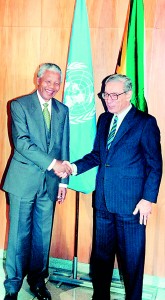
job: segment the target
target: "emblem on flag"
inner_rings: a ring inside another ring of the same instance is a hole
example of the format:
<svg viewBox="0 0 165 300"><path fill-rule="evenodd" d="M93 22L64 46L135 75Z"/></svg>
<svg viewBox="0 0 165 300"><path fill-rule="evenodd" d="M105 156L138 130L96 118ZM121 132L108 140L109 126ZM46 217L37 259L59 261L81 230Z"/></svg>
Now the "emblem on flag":
<svg viewBox="0 0 165 300"><path fill-rule="evenodd" d="M70 115L70 123L73 124L82 123L92 119L96 112L95 109L95 104L93 100L94 98L93 82L93 78L90 71L89 71L87 66L84 63L74 62L68 65L67 69L65 87L65 104L69 107Z"/></svg>

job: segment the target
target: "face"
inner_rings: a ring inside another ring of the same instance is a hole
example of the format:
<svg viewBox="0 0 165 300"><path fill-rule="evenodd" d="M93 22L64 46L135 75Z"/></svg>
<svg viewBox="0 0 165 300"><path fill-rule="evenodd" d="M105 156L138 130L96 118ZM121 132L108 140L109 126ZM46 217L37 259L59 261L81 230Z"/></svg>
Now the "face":
<svg viewBox="0 0 165 300"><path fill-rule="evenodd" d="M46 70L41 78L37 78L38 90L41 96L46 102L50 100L51 98L55 96L58 91L59 91L61 82L61 77L59 73L47 70Z"/></svg>
<svg viewBox="0 0 165 300"><path fill-rule="evenodd" d="M110 81L112 82L108 82L105 87L105 92L109 94L111 93L120 94L122 93L124 93L123 94L117 97L119 98L116 100L112 100L110 96L106 99L105 100L108 111L114 114L118 114L125 110L130 104L130 102L132 95L132 91L127 91L129 92L125 93L122 92L124 92L124 83L119 81Z"/></svg>

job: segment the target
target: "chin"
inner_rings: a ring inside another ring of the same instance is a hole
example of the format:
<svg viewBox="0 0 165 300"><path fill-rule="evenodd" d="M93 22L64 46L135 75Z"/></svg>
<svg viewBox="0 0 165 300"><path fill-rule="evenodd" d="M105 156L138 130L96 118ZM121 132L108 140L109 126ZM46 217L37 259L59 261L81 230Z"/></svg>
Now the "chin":
<svg viewBox="0 0 165 300"><path fill-rule="evenodd" d="M48 101L53 97L49 95L50 96L47 96L43 97L45 101Z"/></svg>

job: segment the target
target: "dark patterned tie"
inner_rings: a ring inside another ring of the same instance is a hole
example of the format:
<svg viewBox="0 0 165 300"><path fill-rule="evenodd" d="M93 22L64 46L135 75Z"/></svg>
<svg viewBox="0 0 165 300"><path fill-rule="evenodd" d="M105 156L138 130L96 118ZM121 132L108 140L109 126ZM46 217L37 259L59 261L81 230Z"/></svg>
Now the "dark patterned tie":
<svg viewBox="0 0 165 300"><path fill-rule="evenodd" d="M114 119L113 124L108 136L107 143L107 149L109 150L110 147L113 140L115 136L116 129L117 125L118 117L117 114Z"/></svg>
<svg viewBox="0 0 165 300"><path fill-rule="evenodd" d="M50 114L48 108L48 103L44 103L43 106L44 106L43 113L44 117L48 130L50 130Z"/></svg>

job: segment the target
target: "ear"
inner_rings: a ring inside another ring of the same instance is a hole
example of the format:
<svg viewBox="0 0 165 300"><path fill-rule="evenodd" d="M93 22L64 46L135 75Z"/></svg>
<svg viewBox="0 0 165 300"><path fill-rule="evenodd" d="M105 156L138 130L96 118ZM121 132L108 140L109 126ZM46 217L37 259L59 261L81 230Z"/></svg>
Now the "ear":
<svg viewBox="0 0 165 300"><path fill-rule="evenodd" d="M41 78L37 77L37 85L39 85L40 79Z"/></svg>
<svg viewBox="0 0 165 300"><path fill-rule="evenodd" d="M127 92L126 95L127 101L130 101L132 97L132 90L131 90Z"/></svg>

